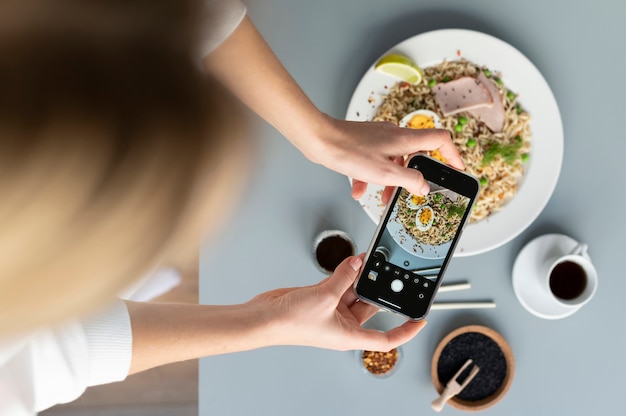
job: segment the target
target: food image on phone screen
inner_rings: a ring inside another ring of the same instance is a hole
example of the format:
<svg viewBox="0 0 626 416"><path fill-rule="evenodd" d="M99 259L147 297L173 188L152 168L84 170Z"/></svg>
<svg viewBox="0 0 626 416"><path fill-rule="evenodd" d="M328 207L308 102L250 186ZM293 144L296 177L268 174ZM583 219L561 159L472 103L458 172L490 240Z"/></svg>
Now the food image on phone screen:
<svg viewBox="0 0 626 416"><path fill-rule="evenodd" d="M423 318L427 313L446 266L449 260L478 191L478 186L475 178L448 168L449 173L440 184L428 180L431 192L425 196L411 194L406 190L401 188L397 191L369 249L361 275L355 287L358 295L366 300L415 320ZM427 178L430 171L424 167L423 175ZM445 186L446 180L450 183L451 189Z"/></svg>

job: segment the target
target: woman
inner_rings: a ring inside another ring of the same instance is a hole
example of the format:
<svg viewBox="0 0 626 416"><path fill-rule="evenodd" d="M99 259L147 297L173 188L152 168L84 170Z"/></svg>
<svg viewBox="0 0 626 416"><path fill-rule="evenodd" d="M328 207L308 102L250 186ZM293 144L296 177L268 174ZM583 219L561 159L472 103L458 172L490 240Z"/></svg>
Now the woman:
<svg viewBox="0 0 626 416"><path fill-rule="evenodd" d="M424 324L408 322L385 333L360 328L377 310L356 300L351 288L363 261L359 256L347 258L329 278L311 287L280 289L259 295L245 304L225 306L137 303L112 299L135 280L196 246L202 231L214 232L243 177L233 155L250 157L252 144L240 122L243 115L231 93L273 125L312 161L357 179L351 194L358 199L369 182L403 186L417 194L428 191L421 174L393 163L400 155L438 148L454 167L464 167L446 131L411 131L384 124L346 122L329 117L316 108L279 63L236 1L209 2L199 5L192 0L163 2L139 0L125 2L62 0L15 2L1 5L0 22L0 220L0 414L29 415L58 403L73 400L88 386L120 380L133 373L171 362L274 345L306 345L340 350L351 349L388 350L413 338ZM198 52L206 70L199 71Z"/></svg>

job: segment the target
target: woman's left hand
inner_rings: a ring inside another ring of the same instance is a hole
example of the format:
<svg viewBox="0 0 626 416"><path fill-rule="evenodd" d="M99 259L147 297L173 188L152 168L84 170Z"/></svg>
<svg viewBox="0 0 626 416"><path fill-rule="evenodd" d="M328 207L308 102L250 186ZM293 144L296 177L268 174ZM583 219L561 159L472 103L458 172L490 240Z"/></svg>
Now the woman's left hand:
<svg viewBox="0 0 626 416"><path fill-rule="evenodd" d="M419 195L427 194L430 189L419 171L404 166L403 156L428 151L438 150L450 165L460 170L464 169L463 161L447 130L443 129L413 129L401 128L390 123L380 122L355 122L336 119L325 115L325 122L317 124L316 139L307 142L311 144L302 150L310 160L353 178L352 197L356 199L360 198L366 190L368 182L384 186L402 186L412 193Z"/></svg>

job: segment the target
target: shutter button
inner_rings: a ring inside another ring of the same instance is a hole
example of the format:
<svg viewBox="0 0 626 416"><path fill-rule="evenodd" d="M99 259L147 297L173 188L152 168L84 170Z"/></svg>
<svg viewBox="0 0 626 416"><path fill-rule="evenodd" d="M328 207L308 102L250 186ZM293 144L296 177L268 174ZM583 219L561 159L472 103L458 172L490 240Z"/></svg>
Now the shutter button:
<svg viewBox="0 0 626 416"><path fill-rule="evenodd" d="M401 291L403 288L404 284L400 279L396 279L391 282L391 287L392 291L396 292L396 293Z"/></svg>

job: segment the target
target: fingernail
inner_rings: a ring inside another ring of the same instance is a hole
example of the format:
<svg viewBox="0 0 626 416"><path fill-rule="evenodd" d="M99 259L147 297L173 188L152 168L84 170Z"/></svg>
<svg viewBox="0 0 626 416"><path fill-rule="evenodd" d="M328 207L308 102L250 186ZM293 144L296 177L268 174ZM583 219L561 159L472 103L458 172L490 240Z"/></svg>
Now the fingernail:
<svg viewBox="0 0 626 416"><path fill-rule="evenodd" d="M428 184L425 184L422 189L422 191L421 189L423 195L428 195L430 191L430 188Z"/></svg>
<svg viewBox="0 0 626 416"><path fill-rule="evenodd" d="M352 257L349 262L349 264L353 269L354 271L358 271L360 268L362 264L362 261L360 257Z"/></svg>

